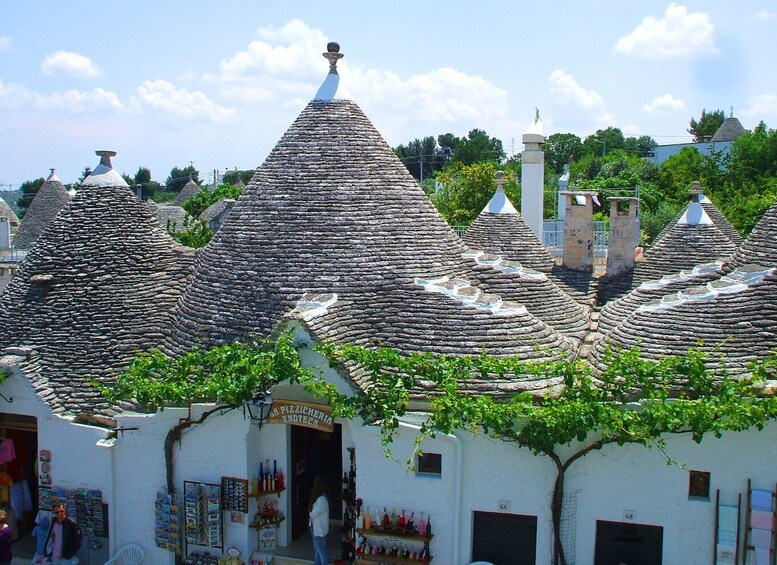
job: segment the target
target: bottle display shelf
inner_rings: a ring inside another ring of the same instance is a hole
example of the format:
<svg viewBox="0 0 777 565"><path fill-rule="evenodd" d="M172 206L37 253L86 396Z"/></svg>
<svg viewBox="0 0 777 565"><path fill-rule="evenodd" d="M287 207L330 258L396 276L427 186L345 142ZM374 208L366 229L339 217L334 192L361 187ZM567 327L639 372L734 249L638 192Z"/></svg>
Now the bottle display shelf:
<svg viewBox="0 0 777 565"><path fill-rule="evenodd" d="M377 536L392 536L401 539L422 542L429 542L434 536L434 534L427 536L422 536L416 533L410 533L402 530L370 528L371 529L356 529L357 533L366 536L372 535Z"/></svg>
<svg viewBox="0 0 777 565"><path fill-rule="evenodd" d="M261 498L265 496L276 494L280 497L280 494L286 490L284 486L284 488L269 490L254 492L248 495L253 498Z"/></svg>
<svg viewBox="0 0 777 565"><path fill-rule="evenodd" d="M430 563L434 558L429 557L424 560L410 559L396 556L386 555L375 555L357 554L356 557L355 563L393 563L407 565Z"/></svg>
<svg viewBox="0 0 777 565"><path fill-rule="evenodd" d="M262 516L258 514L255 518L249 525L250 528L259 529L263 527L273 526L277 527L281 522L285 520L285 517L274 515L276 516Z"/></svg>

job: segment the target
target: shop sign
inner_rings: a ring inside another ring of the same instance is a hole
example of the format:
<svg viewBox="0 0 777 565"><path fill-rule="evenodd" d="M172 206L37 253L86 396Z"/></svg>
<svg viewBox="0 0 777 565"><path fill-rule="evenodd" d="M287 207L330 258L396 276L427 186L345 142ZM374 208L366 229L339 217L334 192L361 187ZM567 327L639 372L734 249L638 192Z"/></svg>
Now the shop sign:
<svg viewBox="0 0 777 565"><path fill-rule="evenodd" d="M334 428L334 422L331 412L331 408L325 405L283 400L274 400L268 419L268 423L275 423L288 424L311 428L327 432L332 432Z"/></svg>

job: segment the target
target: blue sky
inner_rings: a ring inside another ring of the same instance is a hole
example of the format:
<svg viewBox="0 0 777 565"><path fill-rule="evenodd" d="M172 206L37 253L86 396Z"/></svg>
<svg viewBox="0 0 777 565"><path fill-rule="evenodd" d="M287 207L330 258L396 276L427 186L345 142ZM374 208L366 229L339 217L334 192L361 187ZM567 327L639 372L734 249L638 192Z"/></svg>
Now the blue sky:
<svg viewBox="0 0 777 565"><path fill-rule="evenodd" d="M611 125L629 135L651 135L661 144L688 141L687 123L704 109L733 109L748 130L762 120L777 128L777 3L749 1L552 1L418 2L223 0L219 2L165 0L109 2L19 1L0 1L0 185L13 185L48 174L53 166L64 183L75 181L84 167L97 165L94 149L116 149L115 168L132 176L141 165L150 168L154 179L163 182L172 167L194 164L205 178L212 169L257 168L317 89L329 68L321 55L328 41L338 41L345 56L338 66L342 82L391 146L446 131L462 136L475 127L501 139L508 154L522 151L521 138L539 107L545 133L572 132L582 137Z"/></svg>

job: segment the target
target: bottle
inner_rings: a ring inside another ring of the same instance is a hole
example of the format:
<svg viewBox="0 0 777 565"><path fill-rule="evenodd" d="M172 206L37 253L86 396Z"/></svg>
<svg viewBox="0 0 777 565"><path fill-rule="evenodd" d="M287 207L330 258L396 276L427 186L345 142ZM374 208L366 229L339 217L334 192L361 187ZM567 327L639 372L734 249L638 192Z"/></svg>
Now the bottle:
<svg viewBox="0 0 777 565"><path fill-rule="evenodd" d="M431 517L430 514L427 520L426 531L426 537L431 537L432 535L432 530Z"/></svg>
<svg viewBox="0 0 777 565"><path fill-rule="evenodd" d="M387 528L391 525L389 516L385 507L384 506L383 523L383 528Z"/></svg>
<svg viewBox="0 0 777 565"><path fill-rule="evenodd" d="M426 524L423 516L423 512L421 512L421 518L419 524L418 532L420 536L424 537L426 534Z"/></svg>
<svg viewBox="0 0 777 565"><path fill-rule="evenodd" d="M392 511L391 518L390 516L390 521L392 528L396 528L397 526L397 516L395 507Z"/></svg>
<svg viewBox="0 0 777 565"><path fill-rule="evenodd" d="M273 476L277 478L277 461L275 460L273 460Z"/></svg>
<svg viewBox="0 0 777 565"><path fill-rule="evenodd" d="M406 524L405 531L409 532L410 534L415 533L414 528L414 512L411 512L411 515Z"/></svg>
<svg viewBox="0 0 777 565"><path fill-rule="evenodd" d="M368 508L365 508L364 523L364 529L368 530L371 529L371 516L369 512Z"/></svg>
<svg viewBox="0 0 777 565"><path fill-rule="evenodd" d="M401 513L397 519L397 525L399 529L404 529L406 522L405 512L403 508L401 512Z"/></svg>
<svg viewBox="0 0 777 565"><path fill-rule="evenodd" d="M343 494L347 494L349 489L348 486L348 478L347 473L344 472L342 480L342 490Z"/></svg>
<svg viewBox="0 0 777 565"><path fill-rule="evenodd" d="M280 471L278 476L277 485L278 490L283 490L284 488L284 475L282 471Z"/></svg>
<svg viewBox="0 0 777 565"><path fill-rule="evenodd" d="M260 460L260 465L258 481L260 486L260 490L265 490L264 487L264 470L262 462Z"/></svg>

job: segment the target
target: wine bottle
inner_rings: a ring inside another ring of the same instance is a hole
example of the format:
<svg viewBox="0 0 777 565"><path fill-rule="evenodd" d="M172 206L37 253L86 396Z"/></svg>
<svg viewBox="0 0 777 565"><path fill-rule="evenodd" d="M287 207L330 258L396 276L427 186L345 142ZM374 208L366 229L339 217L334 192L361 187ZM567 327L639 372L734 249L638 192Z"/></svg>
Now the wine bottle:
<svg viewBox="0 0 777 565"><path fill-rule="evenodd" d="M344 472L342 480L342 490L343 494L347 494L349 489L348 486L348 480L347 473Z"/></svg>
<svg viewBox="0 0 777 565"><path fill-rule="evenodd" d="M411 512L411 515L406 524L405 531L409 532L410 534L414 533L414 512Z"/></svg>
<svg viewBox="0 0 777 565"><path fill-rule="evenodd" d="M403 529L405 527L406 521L405 513L404 509L402 509L401 514L398 516L397 521L397 525L399 529Z"/></svg>
<svg viewBox="0 0 777 565"><path fill-rule="evenodd" d="M283 490L284 488L284 475L282 471L280 471L278 476L277 485L276 485L279 490Z"/></svg>
<svg viewBox="0 0 777 565"><path fill-rule="evenodd" d="M391 518L390 516L390 521L392 528L396 528L397 526L397 516L395 507L392 511Z"/></svg>
<svg viewBox="0 0 777 565"><path fill-rule="evenodd" d="M260 460L259 478L259 482L261 490L264 490L264 471L263 464Z"/></svg>
<svg viewBox="0 0 777 565"><path fill-rule="evenodd" d="M426 537L431 537L432 535L432 530L431 517L430 514L427 520L426 531Z"/></svg>
<svg viewBox="0 0 777 565"><path fill-rule="evenodd" d="M421 516L419 524L418 532L421 537L422 535L422 537L426 535L426 524L424 519L423 512L421 512Z"/></svg>
<svg viewBox="0 0 777 565"><path fill-rule="evenodd" d="M390 520L386 507L384 507L383 522L383 527L387 529L390 525Z"/></svg>

